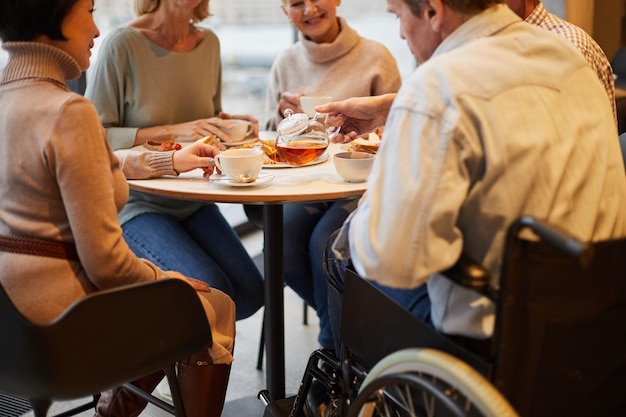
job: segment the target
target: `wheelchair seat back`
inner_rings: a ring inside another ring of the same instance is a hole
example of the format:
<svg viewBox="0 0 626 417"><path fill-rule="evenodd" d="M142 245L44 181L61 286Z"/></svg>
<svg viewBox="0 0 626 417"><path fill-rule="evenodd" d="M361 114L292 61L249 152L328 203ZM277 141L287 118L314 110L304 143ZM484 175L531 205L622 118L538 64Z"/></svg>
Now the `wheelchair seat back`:
<svg viewBox="0 0 626 417"><path fill-rule="evenodd" d="M510 402L521 416L605 416L626 415L626 285L626 238L594 243L582 244L569 236L533 219L523 219L515 227L511 227L504 256L499 290L495 295L497 307L494 335L485 355L457 343L457 339L440 333L420 321L353 271L346 273L342 310L341 343L369 368L389 354L408 347L434 348L456 356L487 377ZM528 240L518 236L527 226L543 237L537 240ZM481 288L484 295L494 295L492 288ZM460 283L459 278L448 274L454 280Z"/></svg>
<svg viewBox="0 0 626 417"><path fill-rule="evenodd" d="M588 244L587 254L575 259L562 253L543 241L527 241L516 236L510 239L504 262L494 338L495 356L494 384L509 400L521 415L606 415L626 415L626 292L626 239Z"/></svg>

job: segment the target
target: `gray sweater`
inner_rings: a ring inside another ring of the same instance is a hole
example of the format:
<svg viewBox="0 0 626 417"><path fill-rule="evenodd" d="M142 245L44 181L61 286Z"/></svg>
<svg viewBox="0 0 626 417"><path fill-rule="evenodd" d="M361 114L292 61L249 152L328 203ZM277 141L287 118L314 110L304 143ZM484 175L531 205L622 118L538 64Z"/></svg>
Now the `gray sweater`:
<svg viewBox="0 0 626 417"><path fill-rule="evenodd" d="M86 96L95 104L113 150L132 148L138 128L181 123L214 116L221 111L221 65L219 40L213 32L207 30L205 38L194 50L187 52L172 52L155 44L133 29L123 25L111 31L100 47L99 56L88 81ZM193 214L202 204L154 196L139 192L131 191L129 201L120 214L120 220L122 224L138 215L149 212L167 213L181 219Z"/></svg>

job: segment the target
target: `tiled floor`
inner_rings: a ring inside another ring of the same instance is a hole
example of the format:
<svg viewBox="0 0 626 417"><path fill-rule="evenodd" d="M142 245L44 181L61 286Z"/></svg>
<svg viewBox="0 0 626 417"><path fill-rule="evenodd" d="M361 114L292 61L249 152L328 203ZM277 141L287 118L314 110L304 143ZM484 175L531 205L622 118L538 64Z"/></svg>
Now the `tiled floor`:
<svg viewBox="0 0 626 417"><path fill-rule="evenodd" d="M262 408L257 415L256 410L251 416L243 415L234 415L232 411L238 401L261 401L254 399L259 391L266 388L264 370L258 371L256 367L263 311L261 310L250 318L237 322L236 351L226 398L227 402L223 416L242 417L262 417ZM317 343L318 323L314 310L308 309L308 325L303 325L302 300L288 288L285 288L285 332L286 338L289 342L286 347L286 391L288 395L296 392L310 353L318 347ZM263 243L262 231L254 230L241 238L252 257L262 253ZM239 205L223 205L222 209L226 217L233 225L237 225L246 218ZM54 403L48 415L52 416L79 404L84 400ZM170 415L153 406L149 405L140 417L164 417ZM93 410L77 414L81 417L93 416ZM23 416L33 416L31 411Z"/></svg>

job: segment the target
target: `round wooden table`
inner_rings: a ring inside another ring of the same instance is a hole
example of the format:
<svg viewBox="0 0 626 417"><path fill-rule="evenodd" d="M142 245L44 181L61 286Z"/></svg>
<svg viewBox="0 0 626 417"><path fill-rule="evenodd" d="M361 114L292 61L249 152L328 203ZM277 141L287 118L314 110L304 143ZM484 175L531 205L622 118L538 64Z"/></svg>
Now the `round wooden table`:
<svg viewBox="0 0 626 417"><path fill-rule="evenodd" d="M266 380L271 397L275 400L285 397L284 309L283 289L284 285L283 262L283 204L299 202L320 202L360 197L365 190L367 183L347 183L335 172L332 156L346 145L330 144L323 162L300 167L288 167L283 164L263 166L262 176L273 175L271 180L259 185L240 187L231 186L228 182L218 181L212 182L202 177L202 171L197 170L182 174L178 177L164 177L147 180L128 180L130 188L137 191L180 199L198 201L263 205L265 300L265 314ZM136 147L126 152L140 152L144 150L140 147Z"/></svg>

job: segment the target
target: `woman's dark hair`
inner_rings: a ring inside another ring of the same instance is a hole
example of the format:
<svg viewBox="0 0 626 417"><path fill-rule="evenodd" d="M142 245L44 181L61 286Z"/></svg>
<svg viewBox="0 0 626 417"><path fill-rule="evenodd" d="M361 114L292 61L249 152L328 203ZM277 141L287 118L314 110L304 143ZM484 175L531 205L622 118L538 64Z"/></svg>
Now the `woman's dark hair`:
<svg viewBox="0 0 626 417"><path fill-rule="evenodd" d="M54 40L66 40L61 30L61 26L63 21L78 0L0 0L0 39L5 42L14 41L31 41L38 35L45 35Z"/></svg>

